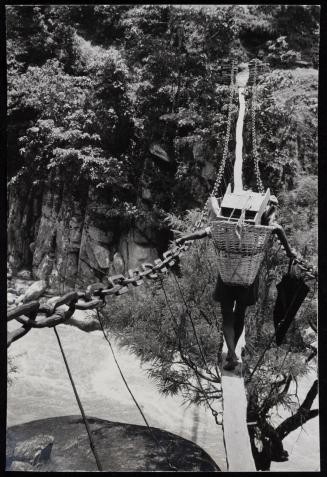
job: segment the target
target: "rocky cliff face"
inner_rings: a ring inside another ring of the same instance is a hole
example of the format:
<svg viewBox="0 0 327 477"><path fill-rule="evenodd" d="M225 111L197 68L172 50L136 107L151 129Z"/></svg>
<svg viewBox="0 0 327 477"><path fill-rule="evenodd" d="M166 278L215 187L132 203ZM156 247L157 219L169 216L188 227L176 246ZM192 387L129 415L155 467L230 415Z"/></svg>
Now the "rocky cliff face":
<svg viewBox="0 0 327 477"><path fill-rule="evenodd" d="M129 227L123 226L118 219L112 217L110 205L92 187L77 194L70 190L69 184L60 184L50 178L47 185L42 192L32 188L28 191L11 191L9 198L8 234L8 261L14 272L24 267L32 269L34 279L49 279L49 284L53 291L63 292L75 286L96 281L106 282L106 276L116 274L125 274L129 269L138 267L145 262L151 262L158 257L158 248L160 248L156 231L144 225L140 220Z"/></svg>

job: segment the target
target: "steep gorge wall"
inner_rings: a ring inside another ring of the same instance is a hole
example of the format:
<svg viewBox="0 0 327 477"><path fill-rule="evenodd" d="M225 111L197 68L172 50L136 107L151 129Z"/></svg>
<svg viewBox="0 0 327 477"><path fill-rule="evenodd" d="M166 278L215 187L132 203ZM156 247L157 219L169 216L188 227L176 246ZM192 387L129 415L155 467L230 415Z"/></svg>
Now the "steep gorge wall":
<svg viewBox="0 0 327 477"><path fill-rule="evenodd" d="M162 233L158 226L147 227L141 220L135 220L128 225L117 216L113 216L113 210L110 199L88 184L78 187L58 174L50 173L45 184L40 181L21 182L20 186L10 187L8 194L8 261L14 272L24 267L31 269L35 279L50 275L50 285L62 292L70 287L93 281L105 281L108 275L124 273L146 261L152 262L168 244L168 233ZM266 93L259 97L257 119L258 151L263 182L277 195L285 189L292 189L299 179L305 175L315 178L317 166L316 122L317 102L317 70L296 68L295 70L274 71L264 79L274 97ZM183 183L176 204L182 210L202 205L209 191L219 165L220 156L212 157L206 144L200 140L182 154L182 165L189 171L182 181L178 177L179 171L158 184L159 168L153 167L156 183L149 186L148 194L139 199L149 212L163 190L166 196L177 181ZM247 110L244 134L244 180L247 186L256 188L252 158L249 110ZM229 160L234 160L234 142L231 138ZM267 127L275 134L266 135ZM279 137L280 133L284 138L281 146ZM235 136L233 123L231 137ZM228 175L232 172L229 166Z"/></svg>
<svg viewBox="0 0 327 477"><path fill-rule="evenodd" d="M108 275L125 273L131 268L136 268L144 262L151 262L158 257L158 250L162 245L158 239L156 231L146 227L139 220L129 227L123 226L118 219L112 219L110 207L91 187L77 196L72 193L68 184L57 185L50 178L48 183L41 192L31 189L27 195L21 191L11 191L9 195L8 240L8 261L14 273L23 267L31 269L35 279L49 277L49 284L52 289L62 292L79 285L101 280L105 283Z"/></svg>

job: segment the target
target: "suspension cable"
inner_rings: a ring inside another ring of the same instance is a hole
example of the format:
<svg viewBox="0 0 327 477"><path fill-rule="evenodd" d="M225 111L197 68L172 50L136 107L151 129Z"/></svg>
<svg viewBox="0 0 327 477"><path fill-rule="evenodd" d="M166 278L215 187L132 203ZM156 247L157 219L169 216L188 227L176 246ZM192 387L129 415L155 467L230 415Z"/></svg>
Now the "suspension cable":
<svg viewBox="0 0 327 477"><path fill-rule="evenodd" d="M89 440L91 449L95 458L96 464L99 471L103 471L102 465L95 447L88 421L86 416L80 399L73 379L67 360L65 355L59 335L55 325L53 329L55 333L60 349L66 368L73 390L75 397L83 419L85 425Z"/></svg>
<svg viewBox="0 0 327 477"><path fill-rule="evenodd" d="M193 370L199 385L204 396L204 398L214 418L217 425L223 425L222 420L222 418L220 422L218 420L218 415L222 415L222 412L218 412L214 409L213 408L210 403L206 392L202 385L201 380L201 378L198 373L196 365L195 364L190 368ZM164 287L163 282L162 284L163 288L165 297L167 304L169 310L171 315L174 322L177 323L177 320L173 312L169 302L167 294ZM182 353L180 336L178 336L179 341L180 353L181 351Z"/></svg>
<svg viewBox="0 0 327 477"><path fill-rule="evenodd" d="M142 417L150 434L155 442L157 446L165 455L168 465L173 471L177 471L177 469L170 461L167 453L158 440L148 422L143 412L132 391L123 373L115 354L114 350L106 332L105 331L104 326L102 320L100 316L100 312L97 308L97 313L98 319L103 335L109 346L113 357L124 384Z"/></svg>
<svg viewBox="0 0 327 477"><path fill-rule="evenodd" d="M219 168L218 173L211 195L214 196L217 194L223 174L228 153L228 149L231 130L232 106L235 89L234 82L234 77L236 66L235 60L232 64L230 86L230 90L228 110L227 125L226 134L223 153L222 160L221 164Z"/></svg>
<svg viewBox="0 0 327 477"><path fill-rule="evenodd" d="M256 91L257 69L257 58L254 61L254 69L252 89L251 116L252 135L253 157L257 187L260 193L263 194L264 190L260 174L259 164L257 150L256 126Z"/></svg>
<svg viewBox="0 0 327 477"><path fill-rule="evenodd" d="M190 319L190 320L194 334L199 350L201 357L206 369L208 370L209 374L212 374L208 366L206 359L204 355L203 350L198 337L193 319L190 312L184 296L180 287L179 281L178 281L175 273L172 269L172 273L178 288L183 301L186 308L186 311Z"/></svg>
<svg viewBox="0 0 327 477"><path fill-rule="evenodd" d="M228 110L227 125L224 147L223 151L222 160L220 165L218 171L217 177L212 191L210 195L215 197L218 192L220 185L224 173L228 151L230 135L231 131L232 113L232 107L234 95L235 88L234 83L234 74L236 67L235 61L232 62L230 85L230 89ZM201 228L204 220L207 215L207 208L205 203L204 207L203 207L199 221L195 225L195 229Z"/></svg>

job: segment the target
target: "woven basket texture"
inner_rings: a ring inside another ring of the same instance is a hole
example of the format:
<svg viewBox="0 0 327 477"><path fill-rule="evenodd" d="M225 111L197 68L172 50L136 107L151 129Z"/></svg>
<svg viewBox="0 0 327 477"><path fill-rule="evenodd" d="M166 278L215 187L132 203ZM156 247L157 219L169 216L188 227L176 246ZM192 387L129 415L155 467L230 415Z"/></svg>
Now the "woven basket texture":
<svg viewBox="0 0 327 477"><path fill-rule="evenodd" d="M273 226L252 225L244 223L239 227L236 222L224 221L216 221L211 223L211 232L217 253L218 269L222 279L226 284L247 286L251 285L254 281L264 257L265 253L265 249L272 232Z"/></svg>

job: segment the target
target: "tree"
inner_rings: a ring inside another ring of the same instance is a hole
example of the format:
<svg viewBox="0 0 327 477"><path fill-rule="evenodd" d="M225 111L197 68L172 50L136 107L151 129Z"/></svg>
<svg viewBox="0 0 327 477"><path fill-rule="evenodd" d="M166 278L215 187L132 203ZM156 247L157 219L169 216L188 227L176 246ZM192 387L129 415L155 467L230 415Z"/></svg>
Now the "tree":
<svg viewBox="0 0 327 477"><path fill-rule="evenodd" d="M317 114L317 74L309 71L294 72L282 70L275 70L258 78L256 113L257 152L260 163L260 169L264 186L268 186L277 194L281 193L284 187L285 192L293 189L296 185L297 177L303 174L317 174L318 152L317 133L318 129ZM255 188L252 145L251 98L250 90L247 96L249 107L245 119L244 135L245 139L244 175L247 184Z"/></svg>
<svg viewBox="0 0 327 477"><path fill-rule="evenodd" d="M29 6L18 5L14 6L7 6L6 12L7 28L7 38L10 54L14 56L18 62L20 62L23 70L29 65L40 66L50 59L57 58L62 64L67 72L74 72L74 68L78 66L78 49L76 41L74 28L65 22L65 17L67 13L67 7L63 6Z"/></svg>
<svg viewBox="0 0 327 477"><path fill-rule="evenodd" d="M149 376L156 381L161 392L173 395L180 392L187 402L210 404L219 403L221 396L220 375L221 353L223 340L220 307L212 301L211 295L216 282L215 254L212 243L195 243L168 277L158 278L157 283L143 294L117 299L108 312L107 329L116 336L122 346L126 346L148 366ZM247 385L248 403L248 420L256 423L249 431L257 470L268 470L272 460L287 460L287 452L283 448L283 439L294 429L317 415L318 411L311 408L317 389L315 383L303 403L298 403L296 393L290 388L311 368L308 359L312 350L301 336L300 330L307 328L307 311L312 299L311 295L305 302L291 334L287 335L285 344L279 347L274 343L272 317L274 302L274 286L283 272L283 254L275 243L261 270L260 295L257 305L248 310L246 347L244 359L246 380L251 378ZM278 410L278 406L282 406L293 414L276 427L270 419L269 414ZM196 214L190 212L182 223L174 217L171 224L174 229L187 230L195 220ZM252 377L252 370L259 364Z"/></svg>

